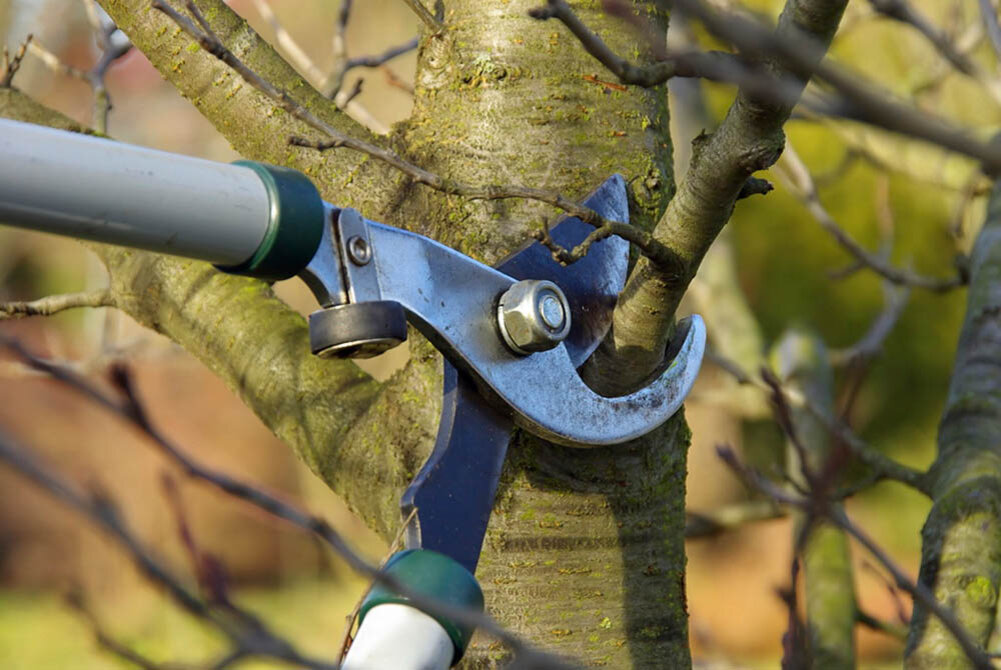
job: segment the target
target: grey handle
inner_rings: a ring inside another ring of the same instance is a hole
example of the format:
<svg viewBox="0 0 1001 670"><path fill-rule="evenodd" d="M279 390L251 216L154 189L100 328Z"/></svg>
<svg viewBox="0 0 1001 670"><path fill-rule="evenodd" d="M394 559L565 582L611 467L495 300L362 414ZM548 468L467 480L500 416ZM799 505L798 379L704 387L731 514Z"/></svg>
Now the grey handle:
<svg viewBox="0 0 1001 670"><path fill-rule="evenodd" d="M110 140L0 119L0 223L63 235L210 261L228 270L266 277L291 276L307 264L318 246L323 217L322 201L312 184L298 172L259 164L225 164L118 143ZM277 271L273 268L276 253L283 261ZM307 230L288 230L304 222Z"/></svg>

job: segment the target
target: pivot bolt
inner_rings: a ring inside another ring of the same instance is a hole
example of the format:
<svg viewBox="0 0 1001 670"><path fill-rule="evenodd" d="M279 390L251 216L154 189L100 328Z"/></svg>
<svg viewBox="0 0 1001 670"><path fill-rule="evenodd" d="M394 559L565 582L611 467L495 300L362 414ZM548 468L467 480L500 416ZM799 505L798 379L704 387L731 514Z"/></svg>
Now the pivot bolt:
<svg viewBox="0 0 1001 670"><path fill-rule="evenodd" d="M347 247L348 253L352 262L357 265L362 266L366 265L371 259L371 248L368 242L360 236L351 236L347 243Z"/></svg>
<svg viewBox="0 0 1001 670"><path fill-rule="evenodd" d="M555 348L568 336L571 323L569 304L561 289L552 282L544 280L523 280L515 283L501 296L498 307L498 321L502 338L511 350L523 355Z"/></svg>

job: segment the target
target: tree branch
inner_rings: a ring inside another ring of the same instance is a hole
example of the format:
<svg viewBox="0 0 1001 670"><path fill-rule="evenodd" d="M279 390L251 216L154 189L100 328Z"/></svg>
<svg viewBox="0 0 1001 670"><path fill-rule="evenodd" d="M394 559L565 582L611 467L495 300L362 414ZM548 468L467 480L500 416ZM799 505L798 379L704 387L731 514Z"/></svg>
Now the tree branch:
<svg viewBox="0 0 1001 670"><path fill-rule="evenodd" d="M1001 432L1001 376L997 375L1001 359L1001 283L997 280L1001 261L1001 185L996 185L988 203L986 219L973 248L967 308L957 350L950 387L939 429L937 457L929 472L933 505L922 532L921 584L949 606L977 643L986 646L996 625L998 595L1001 590L1001 466L997 437ZM930 614L925 604L915 609L905 656L910 664L942 667L962 657L965 651Z"/></svg>
<svg viewBox="0 0 1001 670"><path fill-rule="evenodd" d="M0 303L0 320L26 317L31 316L49 316L70 309L86 307L112 307L116 306L113 294L107 289L93 291L49 296L33 301Z"/></svg>
<svg viewBox="0 0 1001 670"><path fill-rule="evenodd" d="M740 463L733 451L726 447L722 447L717 450L722 460L747 483L779 503L796 507L820 515L853 537L890 573L897 587L911 595L915 601L932 613L942 624L962 650L965 659L969 659L978 670L993 670L993 665L983 648L979 646L950 609L946 607L920 582L914 582L904 573L881 547L851 521L844 512L831 505L822 496L800 497L784 491L750 468Z"/></svg>
<svg viewBox="0 0 1001 670"><path fill-rule="evenodd" d="M48 374L138 429L162 453L181 468L184 473L319 538L355 570L403 596L415 607L429 614L443 616L481 630L510 646L516 661L533 663L541 669L569 670L572 666L534 648L518 636L503 628L485 614L440 602L387 574L355 552L347 541L325 520L248 483L198 463L175 445L154 425L140 400L132 376L125 366L112 368L111 380L123 396L120 401L109 396L69 369L33 355L15 340L0 336L0 343L11 349L29 365ZM240 656L269 656L316 670L335 670L335 666L301 656L288 642L276 636L254 615L236 606L227 598L202 602L165 569L151 553L144 549L107 501L96 498L90 501L71 484L48 471L32 459L24 449L10 443L0 433L0 459L72 507L82 512L125 547L148 579L164 587L185 610L213 625L229 637Z"/></svg>
<svg viewBox="0 0 1001 670"><path fill-rule="evenodd" d="M740 193L751 174L772 165L780 154L784 143L782 127L792 110L793 103L776 104L758 99L752 92L742 88L720 127L710 135L702 135L694 141L691 165L654 231L654 236L674 251L684 263L686 271L679 277L672 276L645 259L640 259L630 276L615 309L612 330L582 369L582 375L591 386L612 394L626 392L642 381L660 364L671 333L678 304L706 252L729 218ZM788 0L775 33L775 38L810 36L818 42L817 50L807 59L813 67L821 61L822 53L832 38L846 4L846 0ZM801 91L812 67L795 69ZM780 63L769 59L766 67L782 72ZM691 10L687 1L677 3L678 9Z"/></svg>
<svg viewBox="0 0 1001 670"><path fill-rule="evenodd" d="M379 162L360 160L358 156L342 155L326 158L307 153L289 151L287 140L289 133L305 133L309 127L287 114L280 106L243 81L224 63L203 49L193 47L192 42L168 17L151 9L149 0L98 0L118 25L150 60L164 78L177 88L244 158L295 168L309 175L325 197L341 205L381 216L384 204L392 200L404 179ZM312 87L290 66L222 0L198 0L202 13L211 18L209 22L220 41L233 46L235 56L256 72L267 72L269 81L281 90L294 91L298 101L309 108L315 116L343 133L372 142L377 138L341 111Z"/></svg>
<svg viewBox="0 0 1001 670"><path fill-rule="evenodd" d="M422 0L404 0L405 4L414 12L427 27L431 34L437 34L444 28L444 24L424 6Z"/></svg>
<svg viewBox="0 0 1001 670"><path fill-rule="evenodd" d="M164 0L152 0L152 7L164 13L193 38L207 51L239 73L244 80L276 102L287 112L327 136L330 140L312 141L294 135L288 142L293 146L308 147L323 151L344 147L364 153L394 168L416 182L446 194L485 200L520 198L535 200L553 205L595 227L605 226L609 222L595 211L579 204L555 192L517 185L490 185L484 186L465 184L441 177L407 161L391 150L345 134L316 116L305 107L251 69L226 48L210 29L192 0L187 0L186 5L199 22L200 28Z"/></svg>

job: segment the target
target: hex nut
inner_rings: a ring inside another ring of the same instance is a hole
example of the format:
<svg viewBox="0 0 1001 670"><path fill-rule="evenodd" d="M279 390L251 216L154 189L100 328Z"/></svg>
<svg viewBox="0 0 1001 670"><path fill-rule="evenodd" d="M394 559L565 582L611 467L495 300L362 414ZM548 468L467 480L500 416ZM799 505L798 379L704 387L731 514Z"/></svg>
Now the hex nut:
<svg viewBox="0 0 1001 670"><path fill-rule="evenodd" d="M555 348L567 337L571 326L570 307L561 289L552 282L544 280L523 280L515 283L500 297L497 314L500 331L506 344L516 353L525 355Z"/></svg>

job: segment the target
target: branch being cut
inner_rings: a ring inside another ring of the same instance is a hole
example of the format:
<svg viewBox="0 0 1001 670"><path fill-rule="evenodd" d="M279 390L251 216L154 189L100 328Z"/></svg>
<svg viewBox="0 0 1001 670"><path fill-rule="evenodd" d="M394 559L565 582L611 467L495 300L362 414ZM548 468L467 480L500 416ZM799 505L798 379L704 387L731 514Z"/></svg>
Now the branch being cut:
<svg viewBox="0 0 1001 670"><path fill-rule="evenodd" d="M753 90L742 87L725 120L715 132L695 139L691 164L652 235L674 251L684 263L684 273L674 277L642 257L631 273L615 309L612 330L580 371L591 386L613 395L628 392L659 367L672 332L676 308L708 249L728 220L749 176L775 163L785 142L782 127L791 113L795 99L776 102L758 97ZM807 60L811 66L792 70L799 80L795 83L797 97L814 66L818 63L834 34L847 0L788 0L774 35L769 31L769 39L782 39L790 35L813 37L818 46ZM774 71L782 71L781 64L770 58L762 66ZM690 2L677 0L675 8L690 12Z"/></svg>
<svg viewBox="0 0 1001 670"><path fill-rule="evenodd" d="M110 290L106 289L92 291L48 296L34 301L0 303L0 320L26 317L31 316L49 316L70 309L86 307L112 307L116 306L114 297Z"/></svg>

